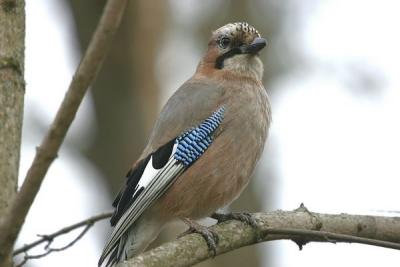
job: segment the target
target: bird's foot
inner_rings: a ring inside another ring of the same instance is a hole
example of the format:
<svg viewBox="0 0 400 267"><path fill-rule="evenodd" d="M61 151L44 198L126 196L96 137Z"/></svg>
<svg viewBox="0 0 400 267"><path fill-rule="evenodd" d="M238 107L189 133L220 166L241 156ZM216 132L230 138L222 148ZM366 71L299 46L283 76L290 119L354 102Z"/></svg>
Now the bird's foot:
<svg viewBox="0 0 400 267"><path fill-rule="evenodd" d="M215 219L219 222L218 223L224 222L230 220L236 220L241 221L253 227L253 228L257 228L257 223L255 219L250 213L246 212L233 212L225 214L219 213L213 213L211 216L211 218Z"/></svg>
<svg viewBox="0 0 400 267"><path fill-rule="evenodd" d="M213 256L216 256L216 250L219 239L218 234L214 231L205 226L199 224L195 221L188 218L182 218L183 222L189 226L189 229L178 236L178 238L182 237L188 234L197 233L201 235L203 237L206 242L209 249L213 254Z"/></svg>
<svg viewBox="0 0 400 267"><path fill-rule="evenodd" d="M220 223L230 220L237 220L245 223L249 225L256 231L256 235L257 241L261 241L262 240L261 233L259 229L256 221L253 215L247 212L233 212L225 214L214 212L211 216L211 218L215 219Z"/></svg>

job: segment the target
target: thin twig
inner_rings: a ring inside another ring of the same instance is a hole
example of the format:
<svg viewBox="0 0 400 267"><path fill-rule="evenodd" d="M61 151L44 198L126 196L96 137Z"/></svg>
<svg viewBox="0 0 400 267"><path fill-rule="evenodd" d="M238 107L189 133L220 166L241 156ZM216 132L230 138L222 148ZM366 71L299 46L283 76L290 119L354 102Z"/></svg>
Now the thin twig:
<svg viewBox="0 0 400 267"><path fill-rule="evenodd" d="M29 255L25 250L24 253L24 258L21 263L17 265L19 267L25 264L28 260L33 259L38 259L46 256L53 252L57 252L62 251L72 246L83 237L90 228L91 228L92 224L88 224L90 225L86 225L86 226L80 234L69 243L66 245L62 247L58 248L51 248L50 246L52 242L52 240L46 245L45 250L47 250L43 253L34 255Z"/></svg>
<svg viewBox="0 0 400 267"><path fill-rule="evenodd" d="M49 130L44 138L28 171L26 177L20 190L9 206L5 213L0 225L0 259L6 258L11 252L16 239L25 220L27 214L38 192L42 182L51 164L57 155L58 151L82 101L83 97L89 86L93 81L98 73L114 34L119 26L127 1L128 0L108 0L101 18L86 52L74 76L63 101Z"/></svg>
<svg viewBox="0 0 400 267"><path fill-rule="evenodd" d="M276 234L296 236L304 237L308 238L312 237L317 238L321 238L321 241L331 242L332 243L341 242L356 243L376 246L393 249L400 250L400 243L368 238L354 236L352 235L334 233L325 231L311 230L296 229L282 228L268 228L263 231L264 235L272 234Z"/></svg>
<svg viewBox="0 0 400 267"><path fill-rule="evenodd" d="M85 228L77 238L69 244L61 249L51 249L54 251L58 251L63 250L71 246L85 234L93 224L101 220L111 217L112 212L106 212L108 213L103 213L89 218L69 226L63 228L51 234L47 235L41 235L41 238L29 244L27 244L17 249L13 252L13 256L26 252L31 249L45 242L48 242L48 244L46 247L57 237L69 233L69 232L81 227L86 226Z"/></svg>

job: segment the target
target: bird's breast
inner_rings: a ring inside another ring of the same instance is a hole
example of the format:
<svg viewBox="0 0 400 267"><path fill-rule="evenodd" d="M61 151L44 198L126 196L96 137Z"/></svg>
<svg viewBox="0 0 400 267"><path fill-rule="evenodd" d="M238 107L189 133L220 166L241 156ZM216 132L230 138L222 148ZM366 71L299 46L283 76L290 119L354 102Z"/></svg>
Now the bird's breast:
<svg viewBox="0 0 400 267"><path fill-rule="evenodd" d="M269 104L265 89L254 83L243 83L227 88L220 102L225 108L224 118L221 125L215 133L213 143L198 160L183 173L160 200L158 204L160 211L180 217L200 218L208 215L217 209L231 202L237 197L247 184L263 149L269 126Z"/></svg>

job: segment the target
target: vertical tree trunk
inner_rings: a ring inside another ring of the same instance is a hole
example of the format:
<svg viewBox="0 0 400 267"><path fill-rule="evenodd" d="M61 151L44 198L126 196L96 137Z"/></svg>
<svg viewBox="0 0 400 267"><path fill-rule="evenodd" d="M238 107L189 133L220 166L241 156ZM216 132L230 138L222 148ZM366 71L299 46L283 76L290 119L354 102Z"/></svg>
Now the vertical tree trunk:
<svg viewBox="0 0 400 267"><path fill-rule="evenodd" d="M0 0L0 220L11 199L16 194L20 152L24 90L25 85L24 80L24 53L25 21L24 0ZM11 266L11 262L10 251L4 251L0 247L0 266Z"/></svg>

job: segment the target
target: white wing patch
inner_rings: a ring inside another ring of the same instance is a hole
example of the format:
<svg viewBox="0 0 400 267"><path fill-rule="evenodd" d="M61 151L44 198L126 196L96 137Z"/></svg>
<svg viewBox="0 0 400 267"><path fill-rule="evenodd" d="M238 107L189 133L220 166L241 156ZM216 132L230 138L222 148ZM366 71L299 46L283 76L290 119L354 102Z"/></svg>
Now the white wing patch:
<svg viewBox="0 0 400 267"><path fill-rule="evenodd" d="M140 179L138 184L138 188L144 187L145 188L147 187L157 174L160 170L161 169L155 169L153 166L153 157L152 155L148 163L147 164L145 169ZM171 156L171 158L174 154L177 148L177 144L174 144Z"/></svg>
<svg viewBox="0 0 400 267"><path fill-rule="evenodd" d="M138 184L138 188L144 187L146 188L151 181L159 171L158 169L153 168L153 156L152 156L147 164L147 165L140 179Z"/></svg>

